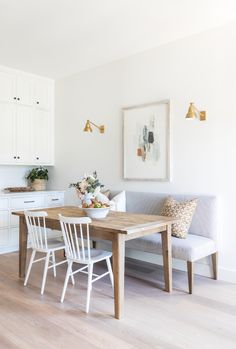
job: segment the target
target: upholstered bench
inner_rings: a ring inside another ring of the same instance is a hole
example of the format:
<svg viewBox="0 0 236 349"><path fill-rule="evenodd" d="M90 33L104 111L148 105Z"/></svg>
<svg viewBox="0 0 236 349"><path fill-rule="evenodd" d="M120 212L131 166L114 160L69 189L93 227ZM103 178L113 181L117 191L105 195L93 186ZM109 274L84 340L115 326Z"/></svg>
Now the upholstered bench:
<svg viewBox="0 0 236 349"><path fill-rule="evenodd" d="M218 216L217 211L217 201L216 197L212 196L186 195L170 195L178 201L190 200L194 198L198 198L198 202L196 210L194 214L187 238L183 239L172 237L172 257L183 260L187 262L189 293L192 293L193 287L193 278L194 274L193 269L193 263L198 260L207 256L212 256L213 276L217 280L217 236L218 227L217 220ZM168 194L136 192L126 191L126 211L134 213L160 214L162 208L165 200ZM161 237L159 233L126 242L126 248L132 249L140 251L158 254L162 254L161 241ZM116 192L111 192L110 196L113 197L118 193Z"/></svg>

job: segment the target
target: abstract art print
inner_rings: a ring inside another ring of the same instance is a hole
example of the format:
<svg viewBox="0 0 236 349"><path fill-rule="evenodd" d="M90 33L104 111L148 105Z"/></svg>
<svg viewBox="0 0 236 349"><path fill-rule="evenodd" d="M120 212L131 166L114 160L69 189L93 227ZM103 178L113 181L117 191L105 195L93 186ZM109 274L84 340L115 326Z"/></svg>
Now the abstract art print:
<svg viewBox="0 0 236 349"><path fill-rule="evenodd" d="M124 179L141 180L170 181L170 105L169 101L162 101L158 102L131 107L123 108L124 126L123 134L124 146Z"/></svg>

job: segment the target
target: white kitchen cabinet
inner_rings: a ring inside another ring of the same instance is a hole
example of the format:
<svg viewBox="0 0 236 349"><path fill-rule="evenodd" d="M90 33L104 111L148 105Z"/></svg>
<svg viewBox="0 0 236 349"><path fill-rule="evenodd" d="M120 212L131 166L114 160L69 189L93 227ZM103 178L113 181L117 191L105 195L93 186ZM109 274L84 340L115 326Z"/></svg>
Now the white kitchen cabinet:
<svg viewBox="0 0 236 349"><path fill-rule="evenodd" d="M19 104L31 106L33 103L33 91L32 93L33 87L33 79L26 76L20 75L18 75L16 79L16 87L14 99L17 104Z"/></svg>
<svg viewBox="0 0 236 349"><path fill-rule="evenodd" d="M34 80L34 92L33 96L34 102L37 108L48 110L52 109L53 95L53 83L45 79L44 79L39 78Z"/></svg>
<svg viewBox="0 0 236 349"><path fill-rule="evenodd" d="M54 120L54 83L52 80L35 76L6 68L4 72L4 67L0 67L0 123L1 127L0 148L0 164L35 165L54 165L54 140L53 136Z"/></svg>
<svg viewBox="0 0 236 349"><path fill-rule="evenodd" d="M0 253L5 253L18 250L19 246L19 217L11 214L12 211L22 211L26 209L40 209L48 207L64 206L64 191L44 191L42 192L37 192L4 194L0 195ZM51 231L51 237L53 237L61 235L61 232Z"/></svg>
<svg viewBox="0 0 236 349"><path fill-rule="evenodd" d="M0 227L0 252L1 254L3 250L4 252L5 246L9 246L10 242L10 230L7 228L5 228L1 229Z"/></svg>
<svg viewBox="0 0 236 349"><path fill-rule="evenodd" d="M10 164L15 162L16 160L15 147L15 107L12 105L5 103L0 103L0 131L1 129L0 136L0 164Z"/></svg>
<svg viewBox="0 0 236 349"><path fill-rule="evenodd" d="M27 105L33 105L33 79L29 76L12 72L12 74L9 70L5 72L0 70L0 101L3 102L13 103Z"/></svg>
<svg viewBox="0 0 236 349"><path fill-rule="evenodd" d="M9 225L9 214L8 210L1 210L0 213L0 228L7 228Z"/></svg>
<svg viewBox="0 0 236 349"><path fill-rule="evenodd" d="M53 127L52 120L48 111L42 110L35 110L33 115L32 122L32 133L31 131L32 140L33 162L39 165L48 165L52 164L53 160Z"/></svg>
<svg viewBox="0 0 236 349"><path fill-rule="evenodd" d="M11 104L5 103L0 103L0 123L1 127L0 148L0 164L28 164L32 163L32 158L31 135L31 108L19 105L17 106Z"/></svg>
<svg viewBox="0 0 236 349"><path fill-rule="evenodd" d="M31 108L22 106L16 106L15 119L15 150L16 162L20 164L20 163L25 164L30 164L32 160L31 137L31 124L32 112Z"/></svg>
<svg viewBox="0 0 236 349"><path fill-rule="evenodd" d="M48 207L52 207L63 206L64 202L64 192L54 192L56 193L52 193L45 196L45 206Z"/></svg>
<svg viewBox="0 0 236 349"><path fill-rule="evenodd" d="M8 231L8 243L7 247L12 249L10 250L13 251L18 250L19 242L19 228L17 227L11 227ZM4 253L4 249L3 252L1 252L1 251L0 249L0 253L3 253ZM6 245L1 245L4 246L6 249Z"/></svg>
<svg viewBox="0 0 236 349"><path fill-rule="evenodd" d="M10 205L12 210L19 210L23 209L24 210L31 209L39 207L43 207L45 206L44 203L45 202L44 195L38 195L37 193L33 195L28 195L15 197L11 198L11 200Z"/></svg>

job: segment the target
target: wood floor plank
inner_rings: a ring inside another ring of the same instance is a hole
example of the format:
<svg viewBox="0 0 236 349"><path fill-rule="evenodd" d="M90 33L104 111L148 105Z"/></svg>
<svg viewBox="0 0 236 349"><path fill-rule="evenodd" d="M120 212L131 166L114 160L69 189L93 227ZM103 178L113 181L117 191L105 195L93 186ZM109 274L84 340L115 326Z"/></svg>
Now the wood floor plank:
<svg viewBox="0 0 236 349"><path fill-rule="evenodd" d="M56 279L49 271L44 297L40 295L40 289L43 266L35 264L27 287L23 287L23 281L18 279L18 253L0 255L0 349L62 349L66 348L101 349L195 349L222 348L235 349L236 337L236 285L197 276L195 280L195 290L193 296L186 293L187 274L183 272L173 271L173 283L174 289L172 295L162 291L164 283L162 270L158 267L147 263L128 260L126 264L125 293L126 314L124 319L119 321L113 318L113 300L112 291L108 278L101 279L94 284L91 300L91 309L89 314L84 313L86 296L86 275L76 276L76 286L69 285L65 300L62 305L59 301L66 270L66 266L59 266ZM100 273L104 271L105 265L101 263L94 272Z"/></svg>

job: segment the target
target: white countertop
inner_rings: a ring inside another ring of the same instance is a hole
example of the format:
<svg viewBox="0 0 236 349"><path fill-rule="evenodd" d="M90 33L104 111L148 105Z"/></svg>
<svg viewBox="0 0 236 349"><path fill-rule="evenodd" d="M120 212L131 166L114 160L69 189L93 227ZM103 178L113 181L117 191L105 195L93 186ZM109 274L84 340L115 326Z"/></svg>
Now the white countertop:
<svg viewBox="0 0 236 349"><path fill-rule="evenodd" d="M18 196L40 195L47 194L51 194L60 192L62 193L66 192L63 190L47 190L43 191L38 191L22 192L16 192L12 193L1 191L0 193L0 197Z"/></svg>

